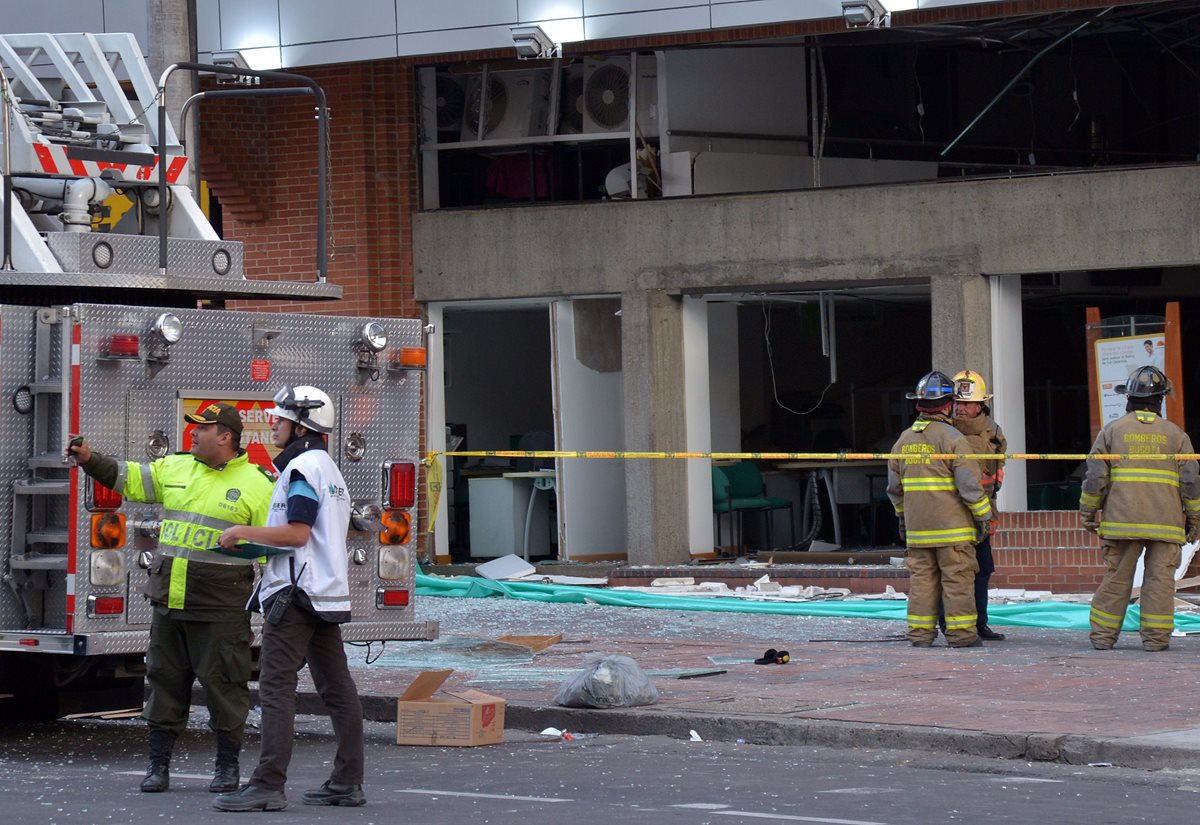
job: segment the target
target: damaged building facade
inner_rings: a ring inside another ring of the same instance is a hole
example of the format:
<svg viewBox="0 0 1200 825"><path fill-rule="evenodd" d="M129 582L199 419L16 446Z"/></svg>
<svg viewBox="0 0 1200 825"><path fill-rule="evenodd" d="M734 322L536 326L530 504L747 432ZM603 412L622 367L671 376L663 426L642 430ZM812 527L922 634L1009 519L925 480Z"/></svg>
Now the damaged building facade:
<svg viewBox="0 0 1200 825"><path fill-rule="evenodd" d="M431 5L378 0L346 9L298 0L249 4L197 0L196 43L201 63L236 51L253 68L285 68L311 75L327 90L332 111L331 278L346 288L346 301L305 311L425 315L430 324L426 448L754 452L885 451L912 416L904 395L927 370L984 372L1012 452L1082 453L1091 445L1087 308L1105 317L1164 316L1168 301L1180 305L1181 387L1198 386L1187 343L1200 307L1200 235L1192 218L1200 187L1200 3L1045 0L981 3L946 0L456 0ZM459 460L447 466L448 494L426 552L432 557L488 556L481 543L501 524L539 556L675 565L712 552L717 543L709 460L562 459L510 468ZM312 168L305 103L281 99L204 103L198 157L226 235L245 241L249 276L295 275L310 261ZM1095 584L1098 559L1073 516L1076 461L1012 461L1002 490L997 584L1074 591ZM807 482L812 470L761 463L767 486L796 502L793 524L774 523L774 545L815 538L849 547L895 541L877 464L829 474L819 491ZM474 481L499 469L546 470L554 488L531 497L519 478L500 491ZM235 144L221 127L232 118L266 122L262 146ZM155 40L145 19L122 20L100 1L96 30L121 28Z"/></svg>

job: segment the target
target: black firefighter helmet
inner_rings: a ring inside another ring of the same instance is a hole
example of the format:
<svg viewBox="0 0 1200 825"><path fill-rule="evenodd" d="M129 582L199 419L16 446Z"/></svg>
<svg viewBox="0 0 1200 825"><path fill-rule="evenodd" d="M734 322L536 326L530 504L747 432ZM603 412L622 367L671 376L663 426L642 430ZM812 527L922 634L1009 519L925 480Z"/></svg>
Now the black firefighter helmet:
<svg viewBox="0 0 1200 825"><path fill-rule="evenodd" d="M1154 366L1146 365L1134 369L1130 374L1126 383L1117 385L1114 389L1116 393L1124 395L1134 399L1157 398L1168 395L1172 392L1172 384L1161 370Z"/></svg>
<svg viewBox="0 0 1200 825"><path fill-rule="evenodd" d="M952 399L955 389L952 380L942 372L932 371L923 376L918 382L914 392L906 394L905 399L919 401L936 401Z"/></svg>

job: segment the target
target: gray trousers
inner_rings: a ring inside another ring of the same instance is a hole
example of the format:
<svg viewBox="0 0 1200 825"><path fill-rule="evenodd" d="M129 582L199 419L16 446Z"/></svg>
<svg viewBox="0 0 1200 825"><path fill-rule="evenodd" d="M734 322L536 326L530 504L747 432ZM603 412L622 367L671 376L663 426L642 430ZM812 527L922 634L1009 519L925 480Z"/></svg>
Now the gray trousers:
<svg viewBox="0 0 1200 825"><path fill-rule="evenodd" d="M262 708L260 759L249 784L272 790L284 790L293 749L295 701L299 670L307 663L317 691L330 715L336 741L336 753L330 781L340 784L361 785L364 773L364 742L362 706L348 666L339 625L325 622L293 603L278 625L264 624L260 660L259 694Z"/></svg>

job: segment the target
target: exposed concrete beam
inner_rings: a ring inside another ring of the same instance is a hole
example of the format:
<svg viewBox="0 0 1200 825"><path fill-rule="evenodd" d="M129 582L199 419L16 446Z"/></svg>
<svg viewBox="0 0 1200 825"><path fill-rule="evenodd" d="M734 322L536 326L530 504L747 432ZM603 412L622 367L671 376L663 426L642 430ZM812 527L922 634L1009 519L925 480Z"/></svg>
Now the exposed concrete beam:
<svg viewBox="0 0 1200 825"><path fill-rule="evenodd" d="M418 301L625 293L645 289L698 290L880 280L926 280L948 272L996 274L1195 264L1200 261L1200 229L1179 218L1200 208L1200 166L1178 166L994 180L965 181L543 207L424 213L414 217L415 290Z"/></svg>

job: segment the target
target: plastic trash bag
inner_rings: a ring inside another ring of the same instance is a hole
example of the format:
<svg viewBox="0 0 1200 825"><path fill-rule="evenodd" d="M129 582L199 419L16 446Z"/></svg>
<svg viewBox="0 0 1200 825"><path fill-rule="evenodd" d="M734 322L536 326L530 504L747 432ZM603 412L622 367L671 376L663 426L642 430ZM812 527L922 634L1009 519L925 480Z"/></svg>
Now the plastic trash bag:
<svg viewBox="0 0 1200 825"><path fill-rule="evenodd" d="M643 670L629 656L594 654L585 658L583 669L563 682L556 692L554 700L557 705L565 707L607 708L649 705L658 701L658 691Z"/></svg>

